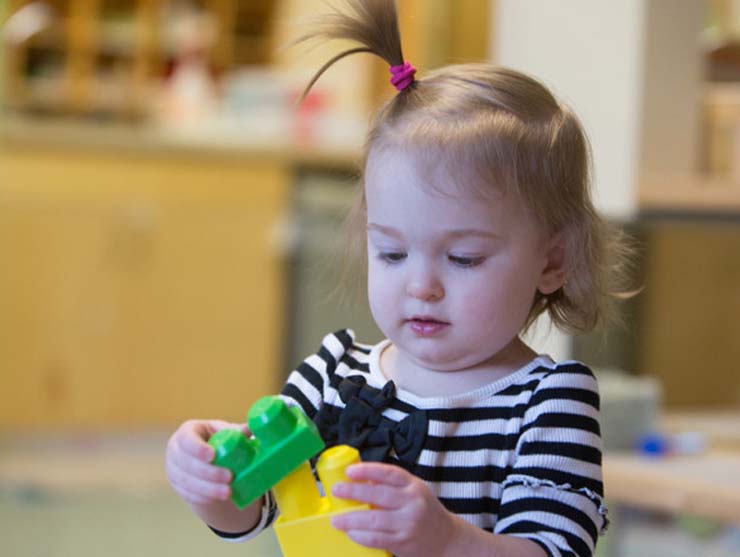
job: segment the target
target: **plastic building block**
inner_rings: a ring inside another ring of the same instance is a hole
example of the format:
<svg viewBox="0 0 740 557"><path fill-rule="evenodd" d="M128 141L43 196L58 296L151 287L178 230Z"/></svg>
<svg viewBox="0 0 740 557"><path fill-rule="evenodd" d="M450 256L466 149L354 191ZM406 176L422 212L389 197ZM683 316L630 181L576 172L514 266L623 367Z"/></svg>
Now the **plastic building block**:
<svg viewBox="0 0 740 557"><path fill-rule="evenodd" d="M390 557L390 553L379 549L366 548L354 542L342 531L334 528L330 522L332 516L350 511L371 509L369 505L331 496L332 487L336 482L349 481L346 475L346 467L360 461L359 452L354 448L344 445L331 447L322 454L317 464L319 478L327 495L321 496L308 463L304 463L299 469L274 486L273 493L281 513L275 524L274 529L284 557Z"/></svg>
<svg viewBox="0 0 740 557"><path fill-rule="evenodd" d="M269 396L258 400L248 411L247 424L254 437L247 439L241 432L234 430L223 430L216 432L208 441L215 451L214 464L227 468L232 472L232 501L240 510L252 503L319 452L325 447L314 423L297 407L288 407L283 400L276 396Z"/></svg>

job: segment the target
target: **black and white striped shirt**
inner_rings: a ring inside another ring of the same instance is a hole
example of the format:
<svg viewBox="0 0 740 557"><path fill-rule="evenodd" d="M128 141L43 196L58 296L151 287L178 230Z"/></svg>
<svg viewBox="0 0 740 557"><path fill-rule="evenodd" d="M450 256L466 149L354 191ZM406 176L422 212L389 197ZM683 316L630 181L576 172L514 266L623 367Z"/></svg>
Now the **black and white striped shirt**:
<svg viewBox="0 0 740 557"><path fill-rule="evenodd" d="M603 494L599 416L599 398L595 376L583 364L571 361L557 364L545 356L540 356L512 374L472 391L447 397L423 398L398 388L382 416L397 424L412 412L424 410L427 420L426 436L415 463L401 462L391 453L384 461L401 465L426 482L447 509L474 525L494 533L524 537L536 542L551 556L589 556L593 554L598 534L607 526ZM291 403L298 404L309 417L316 418L323 407L340 413L346 404L339 397L338 385L348 377L362 376L369 387L381 389L387 382L379 368L379 356L389 341L370 347L356 343L352 331L344 330L326 336L319 351L305 360L289 377L281 394ZM259 529L269 525L272 516L263 516ZM275 515L267 504L263 515Z"/></svg>

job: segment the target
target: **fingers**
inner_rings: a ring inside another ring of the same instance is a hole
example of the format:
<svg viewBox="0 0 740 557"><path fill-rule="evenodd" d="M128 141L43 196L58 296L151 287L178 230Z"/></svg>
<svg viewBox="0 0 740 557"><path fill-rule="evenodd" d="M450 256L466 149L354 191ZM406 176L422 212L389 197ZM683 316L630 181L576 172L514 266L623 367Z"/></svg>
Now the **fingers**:
<svg viewBox="0 0 740 557"><path fill-rule="evenodd" d="M174 447L168 456L166 463L167 476L175 489L185 498L187 494L200 496L210 499L224 500L230 495L229 483L231 480L231 472L227 469L216 466L198 459Z"/></svg>
<svg viewBox="0 0 740 557"><path fill-rule="evenodd" d="M346 533L348 537L358 544L366 547L387 550L397 544L397 536L389 533L369 530L348 530Z"/></svg>
<svg viewBox="0 0 740 557"><path fill-rule="evenodd" d="M221 420L210 420L209 425L212 430L211 434L224 429L232 429L237 430L248 436L250 433L247 424L243 423L237 423L229 422Z"/></svg>
<svg viewBox="0 0 740 557"><path fill-rule="evenodd" d="M369 504L372 506L387 509L398 509L405 503L400 489L383 485L364 483L352 481L335 484L332 489L332 494L343 499L347 499Z"/></svg>
<svg viewBox="0 0 740 557"><path fill-rule="evenodd" d="M372 508L368 510L358 510L333 516L331 522L333 526L345 532L353 540L363 546L384 549L398 555L428 555L437 551L452 529L446 527L449 513L431 491L425 483L400 467L381 463L361 463L347 468L347 475L351 481L338 483L333 486L332 493L339 497L370 504Z"/></svg>
<svg viewBox="0 0 740 557"><path fill-rule="evenodd" d="M217 500L224 501L228 499L232 493L228 483L211 481L185 473L175 465L171 465L168 469L168 476L172 485L181 497L189 502L199 504L209 503Z"/></svg>
<svg viewBox="0 0 740 557"><path fill-rule="evenodd" d="M181 487L177 487L176 490L178 494L183 500L192 505L206 505L210 504L214 502L214 498L210 497L194 492L193 492Z"/></svg>
<svg viewBox="0 0 740 557"><path fill-rule="evenodd" d="M208 463L198 459L185 455L171 459L173 465L184 474L208 481L219 483L229 483L231 480L231 471L225 468Z"/></svg>
<svg viewBox="0 0 740 557"><path fill-rule="evenodd" d="M206 422L185 422L180 428L173 437L174 441L183 452L194 458L208 462L212 461L215 455L213 448L206 442L213 432Z"/></svg>
<svg viewBox="0 0 740 557"><path fill-rule="evenodd" d="M348 477L354 481L361 481L372 482L400 488L407 486L413 479L412 475L400 467L388 464L376 462L369 462L352 465L346 471Z"/></svg>
<svg viewBox="0 0 740 557"><path fill-rule="evenodd" d="M235 429L245 434L248 430L246 424L238 424L217 420L209 420L207 421L190 421L183 424L176 435L178 443L182 449L193 457L210 462L212 461L215 455L213 448L207 443L208 439L217 431L225 429Z"/></svg>
<svg viewBox="0 0 740 557"><path fill-rule="evenodd" d="M333 486L332 493L338 497L366 503L376 507L387 509L397 509L405 504L403 489L411 485L413 478L408 472L396 466L382 463L361 463L348 467L347 475L351 481L339 483Z"/></svg>
<svg viewBox="0 0 740 557"><path fill-rule="evenodd" d="M331 525L346 532L355 531L369 531L382 532L390 534L398 530L398 526L394 513L383 510L365 510L361 511L349 512L332 517L331 521Z"/></svg>
<svg viewBox="0 0 740 557"><path fill-rule="evenodd" d="M388 550L400 545L402 538L398 530L399 517L393 512L376 510L351 512L332 517L331 522L332 526L343 531L355 542L366 547Z"/></svg>
<svg viewBox="0 0 740 557"><path fill-rule="evenodd" d="M177 493L189 503L202 504L229 499L231 492L229 485L232 475L228 469L213 465L214 450L206 441L214 432L221 429L232 428L243 430L246 426L219 421L192 420L181 425L168 441L165 467L168 479Z"/></svg>

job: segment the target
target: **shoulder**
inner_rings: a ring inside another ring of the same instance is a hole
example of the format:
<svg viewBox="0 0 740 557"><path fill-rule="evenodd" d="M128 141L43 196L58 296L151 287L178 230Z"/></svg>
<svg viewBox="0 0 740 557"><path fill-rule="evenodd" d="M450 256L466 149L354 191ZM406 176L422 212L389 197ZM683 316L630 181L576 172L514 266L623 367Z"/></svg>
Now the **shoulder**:
<svg viewBox="0 0 740 557"><path fill-rule="evenodd" d="M371 347L357 342L354 331L350 329L340 329L324 336L318 356L326 362L327 366L331 371L335 371L339 366L355 369L367 370L368 363Z"/></svg>
<svg viewBox="0 0 740 557"><path fill-rule="evenodd" d="M542 376L533 389L529 400L523 405L520 429L520 440L524 445L535 443L527 448L520 447L518 451L534 450L534 446L546 452L560 444L585 446L592 453L591 460L595 463L600 462L600 452L596 455L595 451L600 451L601 442L600 411L600 400L595 376L588 367L578 362L565 362L557 365L547 366L542 372Z"/></svg>
<svg viewBox="0 0 740 557"><path fill-rule="evenodd" d="M324 335L318 350L307 357L289 375L280 393L289 401L297 402L308 416L313 418L326 401L334 400L336 396L336 388L346 376L366 370L370 352L369 348L355 342L355 333L347 328Z"/></svg>
<svg viewBox="0 0 740 557"><path fill-rule="evenodd" d="M573 360L548 365L544 365L534 370L533 374L538 376L537 386L535 391L542 389L561 387L586 388L594 390L598 390L598 386L596 377L591 369L586 365L580 362Z"/></svg>
<svg viewBox="0 0 740 557"><path fill-rule="evenodd" d="M597 380L592 370L583 363L576 361L568 361L560 363L554 363L549 366L542 366L532 373L538 377L533 387L528 407L533 407L545 402L555 403L559 402L580 403L589 406L598 412L600 405L600 400Z"/></svg>

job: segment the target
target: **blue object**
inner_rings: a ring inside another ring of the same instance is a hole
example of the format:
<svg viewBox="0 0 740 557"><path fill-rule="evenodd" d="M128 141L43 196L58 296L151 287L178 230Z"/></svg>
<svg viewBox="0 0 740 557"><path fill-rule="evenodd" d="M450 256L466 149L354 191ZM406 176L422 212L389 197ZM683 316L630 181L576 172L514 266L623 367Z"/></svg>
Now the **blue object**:
<svg viewBox="0 0 740 557"><path fill-rule="evenodd" d="M645 435L644 435L639 439L637 448L640 453L647 456L665 456L669 451L669 442L666 436L656 433L650 433Z"/></svg>

